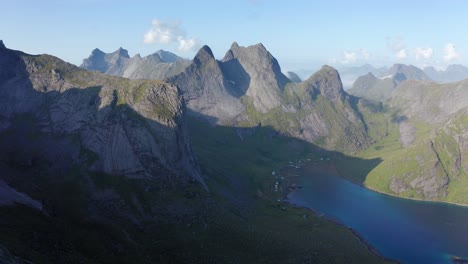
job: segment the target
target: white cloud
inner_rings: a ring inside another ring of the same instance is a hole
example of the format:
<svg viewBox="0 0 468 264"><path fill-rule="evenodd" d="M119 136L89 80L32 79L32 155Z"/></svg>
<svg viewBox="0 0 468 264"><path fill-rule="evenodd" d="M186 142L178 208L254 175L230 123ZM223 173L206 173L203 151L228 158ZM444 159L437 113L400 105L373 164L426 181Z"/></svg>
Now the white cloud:
<svg viewBox="0 0 468 264"><path fill-rule="evenodd" d="M387 37L387 45L391 51L393 51L395 55L398 59L405 59L407 56L407 54L404 41L402 37Z"/></svg>
<svg viewBox="0 0 468 264"><path fill-rule="evenodd" d="M426 60L431 58L433 54L433 49L429 47L425 48L419 47L414 50L414 55L417 60L423 59L427 59Z"/></svg>
<svg viewBox="0 0 468 264"><path fill-rule="evenodd" d="M345 51L342 53L342 57L340 61L343 64L352 64L358 62L364 62L369 60L372 56L372 54L368 51L364 49L358 49L360 50L350 51Z"/></svg>
<svg viewBox="0 0 468 264"><path fill-rule="evenodd" d="M178 51L196 51L200 46L199 41L195 38L188 38L186 32L181 28L179 23L174 23L166 22L159 20L155 19L152 21L152 25L148 32L144 36L144 44L178 44Z"/></svg>
<svg viewBox="0 0 468 264"><path fill-rule="evenodd" d="M399 50L396 54L396 57L399 59L405 59L407 57L407 53L405 49L403 49Z"/></svg>
<svg viewBox="0 0 468 264"><path fill-rule="evenodd" d="M356 52L346 52L346 50L343 54L343 58L342 62L343 64L347 64L356 62L357 58L357 56Z"/></svg>
<svg viewBox="0 0 468 264"><path fill-rule="evenodd" d="M452 43L447 43L444 49L444 54L443 58L445 62L449 62L458 60L462 57L460 55L456 50L455 45Z"/></svg>
<svg viewBox="0 0 468 264"><path fill-rule="evenodd" d="M178 50L183 51L187 51L194 50L198 49L200 45L199 45L197 40L194 38L187 39L181 38L178 39L179 43Z"/></svg>

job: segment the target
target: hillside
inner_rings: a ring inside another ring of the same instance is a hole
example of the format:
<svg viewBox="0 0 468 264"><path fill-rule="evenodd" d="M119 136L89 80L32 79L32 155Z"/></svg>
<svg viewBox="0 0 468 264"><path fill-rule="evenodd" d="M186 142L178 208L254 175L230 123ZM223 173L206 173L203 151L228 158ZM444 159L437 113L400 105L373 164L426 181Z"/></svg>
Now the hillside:
<svg viewBox="0 0 468 264"><path fill-rule="evenodd" d="M388 137L384 139L362 153L361 157L372 158L380 158L384 161L372 170L365 181L365 185L373 189L404 197L464 204L468 204L466 196L468 177L466 173L466 161L468 150L466 146L466 130L468 123L466 94L468 83L464 81L451 84L440 85L426 81L408 81L397 87L389 100Z"/></svg>

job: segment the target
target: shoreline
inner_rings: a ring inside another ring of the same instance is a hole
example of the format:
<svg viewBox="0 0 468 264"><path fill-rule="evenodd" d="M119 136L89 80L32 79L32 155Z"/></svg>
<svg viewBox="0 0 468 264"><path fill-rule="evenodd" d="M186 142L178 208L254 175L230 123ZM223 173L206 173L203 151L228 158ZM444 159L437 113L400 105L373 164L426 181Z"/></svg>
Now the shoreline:
<svg viewBox="0 0 468 264"><path fill-rule="evenodd" d="M357 182L348 178L338 169L336 165L332 163L333 164L329 164L329 166L332 166L340 177L352 183L360 186L374 192L390 196L395 198L409 200L422 202L429 203L436 203L450 205L457 206L465 208L468 208L468 204L455 203L443 201L436 201L426 200L419 198L402 197L389 193L369 188L362 183Z"/></svg>
<svg viewBox="0 0 468 264"><path fill-rule="evenodd" d="M392 259L385 256L381 253L372 245L363 238L356 230L341 223L336 219L326 216L310 208L302 206L297 205L288 201L288 195L293 192L297 188L301 187L291 188L290 186L295 183L290 182L291 178L298 176L291 177L286 174L285 177L287 187L284 191L283 197L282 201L287 203L291 206L304 209L312 213L318 217L326 220L327 221L340 226L348 230L366 247L369 252L382 260L394 263L402 263L398 260ZM335 166L328 163L329 164L314 164L312 165L317 172L322 171L320 172L334 173L332 172L339 173L339 172ZM283 170L287 168L283 168L279 171L283 174ZM310 163L306 165L311 166ZM339 176L343 177L340 173Z"/></svg>

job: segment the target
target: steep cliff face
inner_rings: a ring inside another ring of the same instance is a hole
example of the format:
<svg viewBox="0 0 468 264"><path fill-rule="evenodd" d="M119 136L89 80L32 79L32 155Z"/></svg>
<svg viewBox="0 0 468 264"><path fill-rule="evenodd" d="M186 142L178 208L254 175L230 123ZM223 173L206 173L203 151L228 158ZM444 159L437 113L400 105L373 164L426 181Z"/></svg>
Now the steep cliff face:
<svg viewBox="0 0 468 264"><path fill-rule="evenodd" d="M0 109L1 131L9 135L19 129L15 122L24 115L32 120L28 125L49 137L74 137L76 141L62 144L61 149L55 149L54 145L50 145L50 155L41 151L47 160L67 152L72 164L78 162L82 166L87 166L89 170L128 177L149 178L170 183L172 177L189 180L193 179L203 184L198 168L193 158L184 123L184 104L175 85L159 81L131 81L127 79L88 72L48 55L33 56L3 48L0 52ZM2 141L3 149L15 149L17 142ZM47 143L40 139L38 145ZM25 159L35 159L32 154Z"/></svg>
<svg viewBox="0 0 468 264"><path fill-rule="evenodd" d="M245 109L239 98L240 94L236 90L235 84L226 77L219 62L215 59L211 50L208 46L204 46L199 51L194 58L192 64L181 74L169 79L169 81L175 83L181 90L184 97L187 102L188 108L192 110L195 115L203 115L208 117L211 122L224 124L234 122L242 114Z"/></svg>
<svg viewBox="0 0 468 264"><path fill-rule="evenodd" d="M281 94L286 84L290 81L281 71L278 61L271 55L261 43L247 47L240 47L235 41L226 54L222 61L227 74L233 82L244 84L246 89L244 93L252 99L254 107L260 112L265 113L281 105ZM247 74L249 78L243 78Z"/></svg>

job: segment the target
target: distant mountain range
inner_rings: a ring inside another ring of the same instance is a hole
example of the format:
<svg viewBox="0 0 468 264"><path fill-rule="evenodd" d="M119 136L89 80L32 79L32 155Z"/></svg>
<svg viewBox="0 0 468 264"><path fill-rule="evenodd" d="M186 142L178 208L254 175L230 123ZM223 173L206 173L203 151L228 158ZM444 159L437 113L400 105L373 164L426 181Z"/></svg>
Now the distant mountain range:
<svg viewBox="0 0 468 264"><path fill-rule="evenodd" d="M392 92L401 82L408 80L430 80L430 78L420 69L412 65L396 64L389 69L379 74L378 77L371 73L361 76L355 81L352 88L348 90L349 93L359 97L363 97L375 101L385 101L389 99Z"/></svg>
<svg viewBox="0 0 468 264"><path fill-rule="evenodd" d="M387 76L390 74L388 72L389 68L385 67L376 68L369 64L364 65L360 66L342 67L338 69L342 80L344 89L346 90L352 88L356 80L361 76L368 75L366 74L371 73L378 78L382 78ZM462 65L456 64L458 65L450 65L444 70L436 70L433 66L426 67L422 70L430 79L438 83L447 83L460 81L464 79L468 78L468 68ZM410 75L408 79L414 79ZM413 66L411 67L418 68Z"/></svg>
<svg viewBox="0 0 468 264"><path fill-rule="evenodd" d="M129 56L128 51L120 47L119 49L111 53L105 53L98 49L93 50L91 54L88 58L83 60L81 68L93 71L98 71L106 74L124 77L131 79L161 79L173 76L180 73L190 64L190 60L184 59L168 51L160 50L143 58L138 54L131 58Z"/></svg>
<svg viewBox="0 0 468 264"><path fill-rule="evenodd" d="M387 71L389 69L386 67L376 68L369 64L367 64L360 66L344 67L338 68L343 84L344 89L346 90L351 88L356 80L361 76L371 73L376 76L379 76Z"/></svg>
<svg viewBox="0 0 468 264"><path fill-rule="evenodd" d="M427 76L428 76L433 80L439 83L448 83L460 81L465 79L468 78L468 68L462 65L456 64L454 65L450 65L445 69L447 70L437 70L433 67L425 67L423 70Z"/></svg>

